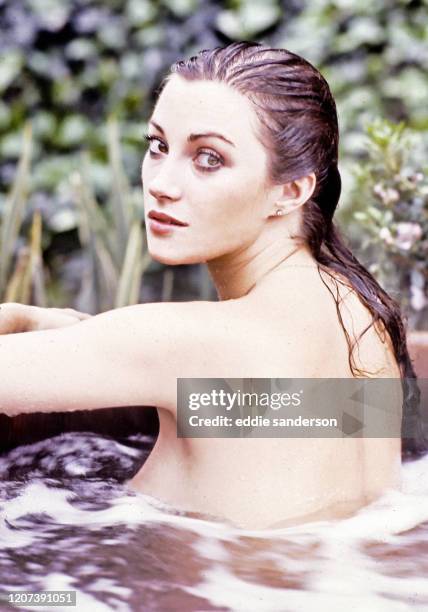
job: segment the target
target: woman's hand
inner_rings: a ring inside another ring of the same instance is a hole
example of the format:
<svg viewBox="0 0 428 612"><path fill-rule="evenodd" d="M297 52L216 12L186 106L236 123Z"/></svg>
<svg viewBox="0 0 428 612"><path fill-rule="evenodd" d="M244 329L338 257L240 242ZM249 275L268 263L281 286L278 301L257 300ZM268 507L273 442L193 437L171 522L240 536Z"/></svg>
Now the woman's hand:
<svg viewBox="0 0 428 612"><path fill-rule="evenodd" d="M46 308L16 303L4 303L0 305L0 334L7 334L52 329L72 325L86 319L91 317L92 315L80 312L70 308Z"/></svg>

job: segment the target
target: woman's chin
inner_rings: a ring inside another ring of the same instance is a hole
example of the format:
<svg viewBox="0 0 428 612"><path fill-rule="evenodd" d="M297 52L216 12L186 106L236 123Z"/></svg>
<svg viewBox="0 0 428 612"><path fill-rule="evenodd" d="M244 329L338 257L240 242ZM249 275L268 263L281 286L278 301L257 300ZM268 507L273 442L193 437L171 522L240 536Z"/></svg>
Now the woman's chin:
<svg viewBox="0 0 428 612"><path fill-rule="evenodd" d="M172 266L198 264L203 262L202 258L195 256L187 256L175 254L169 254L165 253L153 252L149 250L150 255L153 260L163 264Z"/></svg>

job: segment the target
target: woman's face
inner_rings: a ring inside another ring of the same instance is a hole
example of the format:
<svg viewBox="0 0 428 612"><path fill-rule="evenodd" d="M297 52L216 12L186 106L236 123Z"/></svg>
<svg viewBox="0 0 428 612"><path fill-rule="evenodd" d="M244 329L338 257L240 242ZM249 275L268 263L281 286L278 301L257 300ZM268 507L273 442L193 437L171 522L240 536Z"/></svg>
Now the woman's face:
<svg viewBox="0 0 428 612"><path fill-rule="evenodd" d="M142 165L145 216L149 251L154 259L170 265L205 262L242 249L252 243L262 230L265 220L271 212L266 189L267 152L255 135L259 120L248 99L225 84L211 81L187 81L178 75L173 75L162 91L152 115L148 130L151 140ZM159 213L168 215L187 225L168 225L152 219ZM215 132L225 138L211 136L195 137L208 132Z"/></svg>

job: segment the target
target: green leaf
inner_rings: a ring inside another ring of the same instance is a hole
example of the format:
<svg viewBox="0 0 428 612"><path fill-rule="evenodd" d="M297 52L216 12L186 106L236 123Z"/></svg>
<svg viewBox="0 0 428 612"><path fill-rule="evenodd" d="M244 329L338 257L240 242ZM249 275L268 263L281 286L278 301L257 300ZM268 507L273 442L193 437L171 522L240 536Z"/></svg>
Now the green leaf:
<svg viewBox="0 0 428 612"><path fill-rule="evenodd" d="M117 122L115 118L111 116L108 121L107 128L109 161L112 178L112 195L110 199L110 204L114 221L115 241L118 266L122 264L125 253L131 220L133 216L133 212L131 204L130 189L122 164L121 158L119 130Z"/></svg>
<svg viewBox="0 0 428 612"><path fill-rule="evenodd" d="M23 56L21 52L15 49L12 50L2 51L0 55L0 93L4 92L12 83L19 74L23 65Z"/></svg>
<svg viewBox="0 0 428 612"><path fill-rule="evenodd" d="M353 218L359 221L363 221L363 222L367 221L368 217L367 218L367 213L363 212L356 212L353 214Z"/></svg>
<svg viewBox="0 0 428 612"><path fill-rule="evenodd" d="M246 0L237 11L228 10L224 10L218 14L216 24L219 30L230 38L235 39L254 36L255 34L264 30L274 24L279 18L281 14L279 6L274 2L270 1L252 0L250 1Z"/></svg>
<svg viewBox="0 0 428 612"><path fill-rule="evenodd" d="M72 147L84 143L89 137L92 127L88 119L80 115L71 115L66 117L62 123L57 137L57 141L61 146Z"/></svg>
<svg viewBox="0 0 428 612"><path fill-rule="evenodd" d="M138 303L143 271L147 268L150 258L147 252L143 253L143 246L145 241L141 224L138 220L134 220L130 232L122 268L119 280L119 284L115 302L115 308L117 308Z"/></svg>
<svg viewBox="0 0 428 612"><path fill-rule="evenodd" d="M29 184L32 141L32 133L31 126L28 122L24 127L23 138L22 151L14 181L5 203L4 209L2 213L0 232L0 296L3 292L7 281L7 276L11 260L14 254L14 249L26 209L27 197L27 193Z"/></svg>

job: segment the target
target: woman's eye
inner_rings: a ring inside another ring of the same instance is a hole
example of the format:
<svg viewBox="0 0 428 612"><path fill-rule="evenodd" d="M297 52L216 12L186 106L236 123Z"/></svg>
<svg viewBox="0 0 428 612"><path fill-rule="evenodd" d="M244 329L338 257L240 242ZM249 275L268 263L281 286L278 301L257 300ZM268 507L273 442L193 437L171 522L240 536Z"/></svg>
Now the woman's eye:
<svg viewBox="0 0 428 612"><path fill-rule="evenodd" d="M203 171L209 171L216 170L223 165L223 161L221 157L212 151L208 150L199 150L196 156L198 158L202 156L205 156L206 161L204 165L198 164L198 168ZM165 143L158 137L154 136L145 135L145 139L149 144L149 150L150 154L155 156L165 151L159 150L154 150L150 147L151 143L157 143L161 146L166 147Z"/></svg>
<svg viewBox="0 0 428 612"><path fill-rule="evenodd" d="M145 139L149 144L149 149L150 153L156 154L159 152L157 151L153 151L150 146L152 142L157 142L161 145L163 145L165 146L163 142L158 138L154 136L145 135L144 137Z"/></svg>
<svg viewBox="0 0 428 612"><path fill-rule="evenodd" d="M216 169L223 164L221 158L212 152L208 151L200 151L197 156L198 157L202 156L206 156L206 162L209 166L201 166L202 169L206 169L208 170L212 169Z"/></svg>

